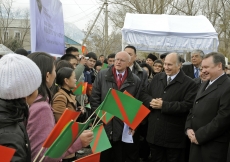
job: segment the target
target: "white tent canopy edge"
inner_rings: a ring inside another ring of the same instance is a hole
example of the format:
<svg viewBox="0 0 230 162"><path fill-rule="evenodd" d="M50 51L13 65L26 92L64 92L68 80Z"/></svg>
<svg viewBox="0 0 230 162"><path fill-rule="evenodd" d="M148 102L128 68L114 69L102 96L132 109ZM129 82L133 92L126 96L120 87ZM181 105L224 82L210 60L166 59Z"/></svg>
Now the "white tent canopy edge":
<svg viewBox="0 0 230 162"><path fill-rule="evenodd" d="M213 51L217 51L219 43L218 39L218 35L214 28L208 19L204 16L190 16L168 15L140 14L133 14L127 13L122 31L122 50L127 45L132 45L136 47L137 51L154 52L158 52L160 53L172 51L181 52L188 52L197 49L203 50L206 53Z"/></svg>

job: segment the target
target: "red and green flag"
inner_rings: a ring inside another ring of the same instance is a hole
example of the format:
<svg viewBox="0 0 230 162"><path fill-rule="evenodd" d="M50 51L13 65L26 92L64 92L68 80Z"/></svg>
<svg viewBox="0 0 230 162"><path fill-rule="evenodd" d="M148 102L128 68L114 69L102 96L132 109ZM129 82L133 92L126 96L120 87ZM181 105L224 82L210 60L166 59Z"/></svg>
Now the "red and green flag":
<svg viewBox="0 0 230 162"><path fill-rule="evenodd" d="M78 123L72 120L66 125L64 129L58 137L54 142L48 149L44 155L45 156L47 156L51 158L60 158L67 150L80 135L89 125L94 119L91 119L84 123Z"/></svg>
<svg viewBox="0 0 230 162"><path fill-rule="evenodd" d="M76 120L80 114L81 112L74 111L67 109L66 109L60 118L50 134L49 135L45 142L44 142L42 147L47 148L49 148L54 141L55 141L62 131L67 124L72 120L76 121Z"/></svg>
<svg viewBox="0 0 230 162"><path fill-rule="evenodd" d="M103 104L103 103L97 108L95 113L97 114L98 118L103 118L101 119L104 124L106 124L115 116L103 110L101 110L101 108Z"/></svg>
<svg viewBox="0 0 230 162"><path fill-rule="evenodd" d="M100 162L100 153L95 153L97 154L92 154L79 159L74 161L75 162Z"/></svg>
<svg viewBox="0 0 230 162"><path fill-rule="evenodd" d="M126 95L131 97L134 98L130 93L127 93L129 92L125 90L123 93L126 94Z"/></svg>
<svg viewBox="0 0 230 162"><path fill-rule="evenodd" d="M81 95L83 91L83 86L84 82L76 82L76 87L71 91L76 95Z"/></svg>
<svg viewBox="0 0 230 162"><path fill-rule="evenodd" d="M103 62L101 70L104 69L108 68L108 64L104 63Z"/></svg>
<svg viewBox="0 0 230 162"><path fill-rule="evenodd" d="M14 154L16 150L15 149L3 146L0 145L0 152L1 162L10 162L11 161Z"/></svg>
<svg viewBox="0 0 230 162"><path fill-rule="evenodd" d="M130 128L135 129L140 123L149 113L150 112L143 104L142 106L142 102L119 91L112 89L110 89L107 94L105 98L101 107L101 110L103 110L119 118L127 124Z"/></svg>
<svg viewBox="0 0 230 162"><path fill-rule="evenodd" d="M93 130L94 137L91 143L90 144L91 148L93 153L96 153L101 152L110 148L111 148L111 145L108 138L103 126L103 124L99 124L101 125L97 125Z"/></svg>

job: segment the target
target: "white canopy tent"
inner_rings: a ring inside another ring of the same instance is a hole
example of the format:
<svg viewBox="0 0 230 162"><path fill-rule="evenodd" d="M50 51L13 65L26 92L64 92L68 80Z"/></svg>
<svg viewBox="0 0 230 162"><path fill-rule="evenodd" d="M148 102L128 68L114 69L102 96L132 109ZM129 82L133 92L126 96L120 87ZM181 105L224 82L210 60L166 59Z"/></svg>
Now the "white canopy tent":
<svg viewBox="0 0 230 162"><path fill-rule="evenodd" d="M209 20L204 16L190 16L168 15L139 14L133 14L127 13L122 31L122 46L123 50L126 45L132 45L136 47L138 51L154 52L158 52L160 53L169 51L184 52L193 51L191 50L198 49L203 50L205 53L213 51L217 51L219 42L218 39L218 35Z"/></svg>
<svg viewBox="0 0 230 162"><path fill-rule="evenodd" d="M0 44L0 55L6 55L4 54L15 53L12 51L8 48L2 44Z"/></svg>

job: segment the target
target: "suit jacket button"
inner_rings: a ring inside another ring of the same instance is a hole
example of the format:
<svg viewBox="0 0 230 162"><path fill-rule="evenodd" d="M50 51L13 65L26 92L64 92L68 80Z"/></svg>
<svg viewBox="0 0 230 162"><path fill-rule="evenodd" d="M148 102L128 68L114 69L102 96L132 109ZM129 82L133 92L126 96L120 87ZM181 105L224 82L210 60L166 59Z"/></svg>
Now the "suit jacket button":
<svg viewBox="0 0 230 162"><path fill-rule="evenodd" d="M156 119L159 120L159 118Z"/></svg>
<svg viewBox="0 0 230 162"><path fill-rule="evenodd" d="M163 92L166 93L166 91Z"/></svg>
<svg viewBox="0 0 230 162"><path fill-rule="evenodd" d="M194 116L194 114L192 117L193 120Z"/></svg>
<svg viewBox="0 0 230 162"><path fill-rule="evenodd" d="M198 104L198 101L195 103Z"/></svg>

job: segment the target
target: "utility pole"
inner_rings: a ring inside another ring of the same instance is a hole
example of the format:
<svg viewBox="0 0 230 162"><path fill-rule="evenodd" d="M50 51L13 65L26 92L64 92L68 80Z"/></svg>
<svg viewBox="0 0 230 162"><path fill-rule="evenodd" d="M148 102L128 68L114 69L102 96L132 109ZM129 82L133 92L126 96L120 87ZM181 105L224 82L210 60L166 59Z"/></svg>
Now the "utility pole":
<svg viewBox="0 0 230 162"><path fill-rule="evenodd" d="M106 57L107 54L105 49L106 49L108 41L108 0L105 0L104 5L105 3L105 32L104 47L104 54Z"/></svg>
<svg viewBox="0 0 230 162"><path fill-rule="evenodd" d="M103 8L105 4L106 3L104 3L101 8L98 14L91 27L88 33L87 33L85 38L82 43L82 45L83 47L86 41L94 26Z"/></svg>

